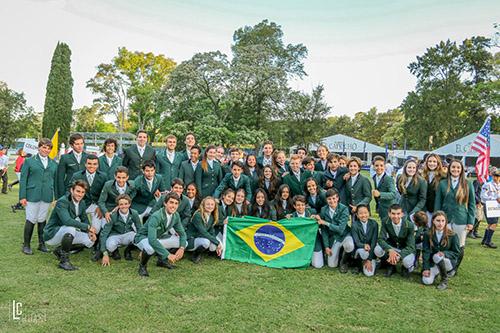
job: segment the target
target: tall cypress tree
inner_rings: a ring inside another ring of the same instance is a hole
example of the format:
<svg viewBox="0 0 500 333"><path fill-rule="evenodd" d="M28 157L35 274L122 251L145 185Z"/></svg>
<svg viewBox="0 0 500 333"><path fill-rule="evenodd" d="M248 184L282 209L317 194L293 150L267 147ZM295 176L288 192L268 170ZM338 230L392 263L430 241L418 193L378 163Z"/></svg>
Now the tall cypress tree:
<svg viewBox="0 0 500 333"><path fill-rule="evenodd" d="M70 65L71 59L71 51L68 45L59 41L52 56L51 68L47 84L42 127L42 137L51 138L55 132L57 128L60 128L59 138L59 142L66 142L69 136L72 119L72 111L73 99L72 94L73 82Z"/></svg>

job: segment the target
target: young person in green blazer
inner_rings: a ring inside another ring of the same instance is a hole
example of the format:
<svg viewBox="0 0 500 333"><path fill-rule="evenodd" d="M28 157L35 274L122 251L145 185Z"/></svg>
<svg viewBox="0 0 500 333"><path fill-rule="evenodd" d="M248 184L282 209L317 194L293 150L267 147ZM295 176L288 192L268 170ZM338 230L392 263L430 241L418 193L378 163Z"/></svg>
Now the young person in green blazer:
<svg viewBox="0 0 500 333"><path fill-rule="evenodd" d="M277 216L277 220L285 219L287 215L293 213L294 209L293 209L291 193L290 188L287 184L282 184L279 188L273 201L272 202L272 206L276 212Z"/></svg>
<svg viewBox="0 0 500 333"><path fill-rule="evenodd" d="M76 172L71 178L70 183L71 184L77 180L83 181L87 183L87 190L85 194L84 200L87 208L86 213L91 215L91 224L98 234L105 222L101 211L98 206L98 201L104 185L107 180L107 175L97 170L98 168L98 158L94 155L88 155L85 164L85 170Z"/></svg>
<svg viewBox="0 0 500 333"><path fill-rule="evenodd" d="M316 154L317 153L319 159L318 160L315 165L315 170L323 172L327 170L328 166L328 162L327 157L329 153L329 151L326 145L322 144L318 147Z"/></svg>
<svg viewBox="0 0 500 333"><path fill-rule="evenodd" d="M150 160L155 161L156 159L156 155L155 151L151 146L147 144L148 138L147 132L143 130L138 130L136 137L136 145L133 145L124 150L123 155L122 165L128 168L129 175L131 179L137 178L142 172L142 164L146 161Z"/></svg>
<svg viewBox="0 0 500 333"><path fill-rule="evenodd" d="M52 212L48 223L44 231L44 239L48 245L54 246L58 246L53 252L59 260L59 268L66 270L74 270L78 268L73 266L69 259L70 252L73 248L73 245L82 245L88 248L92 247L96 239L96 231L90 224L86 212L86 206L84 200L83 201L87 187L87 183L81 180L76 180L70 188L70 193L59 198Z"/></svg>
<svg viewBox="0 0 500 333"><path fill-rule="evenodd" d="M187 251L194 251L191 260L196 264L201 261L202 255L204 251L216 252L217 256L221 256L223 248L222 245L222 239L217 237L217 229L214 227L220 222L218 212L218 207L214 198L209 196L203 199L198 210L195 213L190 223L188 224L187 233L188 242Z"/></svg>
<svg viewBox="0 0 500 333"><path fill-rule="evenodd" d="M355 250L354 251L354 258L361 261L364 275L369 277L375 275L376 265L376 257L374 253L375 247L377 246L378 234L378 225L376 221L370 218L368 206L364 205L359 205L356 210L356 215L357 219L352 223L351 233L354 243Z"/></svg>
<svg viewBox="0 0 500 333"><path fill-rule="evenodd" d="M178 194L180 201L177 210L181 219L182 224L185 229L192 217L191 211L191 206L188 198L183 192L185 187L183 182L180 178L176 178L172 180L171 186L172 192Z"/></svg>
<svg viewBox="0 0 500 333"><path fill-rule="evenodd" d="M263 143L262 154L263 155L258 156L257 159L257 163L261 169L265 167L266 166L271 166L272 168L273 163L273 159L274 147L272 142L270 141L266 141Z"/></svg>
<svg viewBox="0 0 500 333"><path fill-rule="evenodd" d="M187 161L191 159L191 152L192 148L196 145L196 139L193 133L188 133L187 135L186 133L184 144L185 142L185 149L179 152L179 154L182 158L182 161ZM201 147L199 152L198 157L201 156Z"/></svg>
<svg viewBox="0 0 500 333"><path fill-rule="evenodd" d="M99 171L100 171L106 174L108 180L114 179L114 174L117 167L122 165L122 158L117 155L116 153L118 146L117 141L113 138L109 138L105 140L103 146L103 150L104 154L99 157Z"/></svg>
<svg viewBox="0 0 500 333"><path fill-rule="evenodd" d="M233 217L241 217L249 215L251 210L250 204L246 198L246 193L245 189L241 188L239 188L239 189L235 191L235 197L233 205L230 208L230 216Z"/></svg>
<svg viewBox="0 0 500 333"><path fill-rule="evenodd" d="M117 202L118 210L112 213L110 222L105 224L100 235L100 250L103 254L102 261L102 266L110 266L110 261L109 260L110 254L113 259L117 260L121 259L118 248L121 246L126 246L124 253L125 260L133 261L132 254L132 249L135 247L133 243L137 232L142 226L142 225L139 215L136 210L131 209L132 200L127 194L122 194L117 197Z"/></svg>
<svg viewBox="0 0 500 333"><path fill-rule="evenodd" d="M354 244L353 239L350 234L350 228L348 224L349 218L349 211L347 207L341 203L339 193L333 188L326 191L326 195L327 205L322 208L320 212L318 222L320 225L323 247L327 256L327 266L334 268L338 266L341 273L347 273L348 269L348 262L354 250ZM315 252L317 259L323 259L320 255ZM339 264L340 257L340 266Z"/></svg>
<svg viewBox="0 0 500 333"><path fill-rule="evenodd" d="M245 160L243 173L248 177L249 177L251 186L251 193L253 194L258 187L259 179L261 172L261 170L257 163L257 159L255 155L251 153L247 155Z"/></svg>
<svg viewBox="0 0 500 333"><path fill-rule="evenodd" d="M309 171L311 175L311 177L315 179L319 187L321 185L323 178L324 171L316 171L315 168L315 163L314 159L308 156L306 156L301 160L302 166L302 170L305 171Z"/></svg>
<svg viewBox="0 0 500 333"><path fill-rule="evenodd" d="M415 239L414 235L415 229L414 225L408 218L404 217L402 209L398 204L392 204L389 209L389 218L381 222L380 232L378 240L378 244L375 248L374 252L377 257L381 258L387 262L388 266L385 276L390 277L395 271L396 266L400 261L402 264L401 274L407 278L414 269L415 257Z"/></svg>
<svg viewBox="0 0 500 333"><path fill-rule="evenodd" d="M231 173L226 174L212 195L216 198L219 198L221 193L227 188L231 188L235 191L241 188L245 190L247 203L250 203L252 198L252 190L251 179L247 176L243 174L244 166L242 162L238 161L234 161L231 166Z"/></svg>
<svg viewBox="0 0 500 333"><path fill-rule="evenodd" d="M340 203L341 203L347 206L346 191L346 187L347 179L346 175L348 175L349 171L346 167L340 167L340 155L331 153L327 155L328 167L323 174L322 180L320 184L322 188L326 190L334 188L339 194L340 199Z"/></svg>
<svg viewBox="0 0 500 333"><path fill-rule="evenodd" d="M223 233L223 224L227 224L228 220L226 219L231 215L232 207L234 203L235 196L235 192L231 188L227 188L222 194L221 199L219 202L218 208L219 220L222 222L214 226L217 232L217 236L222 237Z"/></svg>
<svg viewBox="0 0 500 333"><path fill-rule="evenodd" d="M301 166L300 159L298 155L295 154L290 157L289 167L290 165L290 172L282 178L283 184L287 184L290 188L292 198L296 195L304 195L305 193L304 188L306 180L311 177L311 173L308 171L301 171L300 166Z"/></svg>
<svg viewBox="0 0 500 333"><path fill-rule="evenodd" d="M28 255L33 255L30 244L35 225L37 225L38 237L39 244L38 249L43 252L47 252L43 237L44 228L46 224L49 206L54 201L54 181L56 176L57 164L51 159L48 156L52 148L52 142L48 139L44 138L39 141L38 146L38 154L26 159L22 167L21 172L19 194L19 203L25 208L26 218L24 229L24 239L22 252Z"/></svg>
<svg viewBox="0 0 500 333"><path fill-rule="evenodd" d="M212 196L221 181L223 177L223 173L222 168L219 162L215 160L216 149L214 145L209 145L205 150L201 164L202 169L201 192L201 197Z"/></svg>
<svg viewBox="0 0 500 333"><path fill-rule="evenodd" d="M143 174L139 176L134 180L133 185L135 189L135 195L132 200L132 209L136 211L144 222L151 213L153 208L159 199L161 195L166 189L161 175L156 174L156 167L154 161L145 161L142 167Z"/></svg>
<svg viewBox="0 0 500 333"><path fill-rule="evenodd" d="M85 169L85 162L88 155L83 151L84 147L84 139L81 134L75 133L70 136L69 141L72 151L69 153L61 155L58 165L57 169L56 184L56 198L58 198L66 193L68 187L71 179L74 173Z"/></svg>
<svg viewBox="0 0 500 333"><path fill-rule="evenodd" d="M416 160L408 160L403 167L403 171L396 181L397 189L400 195L399 205L403 208L404 215L411 219L416 212L423 210L425 211L427 188L427 182L417 173L418 166Z"/></svg>
<svg viewBox="0 0 500 333"><path fill-rule="evenodd" d="M272 221L276 221L276 213L274 209L268 199L267 194L263 189L259 188L255 191L254 195L250 213L251 216L267 219Z"/></svg>
<svg viewBox="0 0 500 333"><path fill-rule="evenodd" d="M225 164L223 166L223 174L226 175L230 173L231 173L233 163L236 162L242 162L242 151L238 148L231 148L229 151L230 160Z"/></svg>
<svg viewBox="0 0 500 333"><path fill-rule="evenodd" d="M198 209L201 202L200 194L198 188L195 183L191 183L186 185L185 186L185 195L188 201L191 211L191 215Z"/></svg>
<svg viewBox="0 0 500 333"><path fill-rule="evenodd" d="M129 182L129 176L127 168L123 166L121 166L116 169L115 174L115 179L107 181L104 185L102 191L98 200L98 205L107 223L111 220L111 215L113 211L117 206L116 201L117 197L121 194L125 194L129 195L133 199L135 197L136 191L135 187L133 182Z"/></svg>
<svg viewBox="0 0 500 333"><path fill-rule="evenodd" d="M180 217L177 210L180 201L177 194L171 192L166 195L164 201L164 207L151 215L147 222L140 229L134 239L134 243L141 251L141 258L139 266L139 276L149 276L147 269L147 264L151 256L155 254L158 256L157 266L172 269L175 262L182 259L187 243L187 239L184 227L182 225ZM168 250L177 248L176 253L172 254Z"/></svg>
<svg viewBox="0 0 500 333"><path fill-rule="evenodd" d="M305 183L305 189L307 205L311 208L315 210L316 212L320 212L323 207L327 205L325 191L322 190L315 179L311 177L311 178L307 179Z"/></svg>
<svg viewBox="0 0 500 333"><path fill-rule="evenodd" d="M305 196L301 195L298 195L292 198L292 204L294 208L294 212L293 212L286 217L288 218L308 218L313 217L316 213L316 209L307 207L307 202Z"/></svg>
<svg viewBox="0 0 500 333"><path fill-rule="evenodd" d="M278 189L281 184L281 180L274 172L271 166L264 166L258 182L258 187L262 189L266 192L268 198L271 200L275 197Z"/></svg>
<svg viewBox="0 0 500 333"><path fill-rule="evenodd" d="M440 283L436 289L443 290L448 288L448 278L454 275L460 253L460 248L458 236L451 229L447 227L448 221L445 213L441 211L435 211L432 217L432 225L430 231L424 235L423 248L423 265L422 280L423 284L428 285L433 284L436 276L441 275L441 279Z"/></svg>
<svg viewBox="0 0 500 333"><path fill-rule="evenodd" d="M288 171L289 173L289 163L286 159L286 155L284 151L280 150L275 150L273 154L273 160L272 167L274 172L278 177L282 178Z"/></svg>
<svg viewBox="0 0 500 333"><path fill-rule="evenodd" d="M441 180L446 177L446 173L444 172L442 162L440 156L434 153L431 153L426 156L424 163L424 166L422 174L423 179L425 180L427 184L426 205L426 209L429 222L431 219L433 211L434 213L435 200L436 192L438 187Z"/></svg>
<svg viewBox="0 0 500 333"><path fill-rule="evenodd" d="M358 157L354 157L349 160L348 165L350 179L347 181L346 190L346 198L350 212L354 215L359 205L365 205L369 210L370 204L372 197L372 187L369 179L364 176L360 174L361 166L361 161Z"/></svg>
<svg viewBox="0 0 500 333"><path fill-rule="evenodd" d="M397 194L396 189L393 178L385 173L385 161L384 157L380 156L376 156L373 160L373 166L375 171L375 175L373 177L374 189L372 190L372 194L376 202L376 209L382 222L386 221L388 218L388 210L394 202L395 203Z"/></svg>
<svg viewBox="0 0 500 333"><path fill-rule="evenodd" d="M302 169L304 169L305 168L304 163L304 159L309 157L311 159L313 166L313 170L310 170L311 172L314 171L315 166L315 162L313 158L308 156L308 152L306 148L304 147L299 147L295 150L295 154L299 155L300 159L301 157Z"/></svg>
<svg viewBox="0 0 500 333"><path fill-rule="evenodd" d="M156 159L157 169L157 173L161 175L163 179L166 188L170 191L170 184L174 178L178 178L179 174L179 170L183 161L183 156L175 151L177 143L177 138L173 135L168 135L165 140L166 144L166 148L157 154Z"/></svg>
<svg viewBox="0 0 500 333"><path fill-rule="evenodd" d="M472 230L475 220L475 214L476 206L474 189L472 183L467 180L463 166L461 162L457 160L453 160L449 163L447 178L440 181L436 194L434 211L442 210L446 214L449 225L458 237L460 246L460 255L457 262L456 269L459 267L463 258L466 238L468 232Z"/></svg>
<svg viewBox="0 0 500 333"><path fill-rule="evenodd" d="M181 163L178 176L184 183L187 187L188 184L195 183L198 189L201 189L202 172L201 163L199 160L201 152L201 148L197 145L193 145L190 150L190 159L185 160Z"/></svg>

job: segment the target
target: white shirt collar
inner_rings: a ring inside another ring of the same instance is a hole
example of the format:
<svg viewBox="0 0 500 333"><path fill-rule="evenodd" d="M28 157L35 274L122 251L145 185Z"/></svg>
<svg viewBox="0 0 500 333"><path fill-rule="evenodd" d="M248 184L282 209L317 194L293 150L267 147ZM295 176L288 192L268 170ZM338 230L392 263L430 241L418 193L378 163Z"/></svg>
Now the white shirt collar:
<svg viewBox="0 0 500 333"><path fill-rule="evenodd" d="M126 222L129 215L129 213L128 210L126 214L124 214L119 210L118 209L119 214L125 222Z"/></svg>
<svg viewBox="0 0 500 333"><path fill-rule="evenodd" d="M354 176L351 176L352 184L354 184L359 176L359 173Z"/></svg>

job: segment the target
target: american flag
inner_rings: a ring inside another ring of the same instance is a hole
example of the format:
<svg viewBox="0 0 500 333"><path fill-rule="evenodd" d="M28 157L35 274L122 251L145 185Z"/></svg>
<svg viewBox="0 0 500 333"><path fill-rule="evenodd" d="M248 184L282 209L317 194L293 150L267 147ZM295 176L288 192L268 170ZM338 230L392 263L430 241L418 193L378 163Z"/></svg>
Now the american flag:
<svg viewBox="0 0 500 333"><path fill-rule="evenodd" d="M479 132L472 144L471 150L477 151L479 155L475 167L477 175L478 180L482 183L486 182L488 178L488 169L490 162L490 133L491 119L492 118L488 117Z"/></svg>

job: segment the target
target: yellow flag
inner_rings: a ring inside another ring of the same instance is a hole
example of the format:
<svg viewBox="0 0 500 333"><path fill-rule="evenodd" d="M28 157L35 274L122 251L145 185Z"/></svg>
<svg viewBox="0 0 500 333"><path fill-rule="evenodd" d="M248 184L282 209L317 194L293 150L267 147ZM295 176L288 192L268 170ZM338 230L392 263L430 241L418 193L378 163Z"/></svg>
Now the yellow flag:
<svg viewBox="0 0 500 333"><path fill-rule="evenodd" d="M49 154L49 158L54 159L58 154L58 138L59 128L58 128L52 138L52 146L53 146L51 151Z"/></svg>

